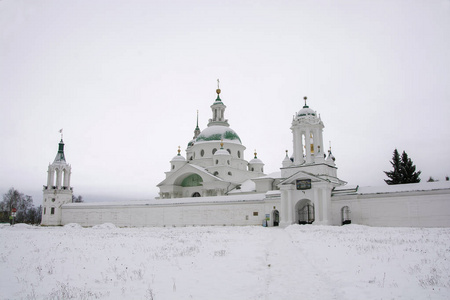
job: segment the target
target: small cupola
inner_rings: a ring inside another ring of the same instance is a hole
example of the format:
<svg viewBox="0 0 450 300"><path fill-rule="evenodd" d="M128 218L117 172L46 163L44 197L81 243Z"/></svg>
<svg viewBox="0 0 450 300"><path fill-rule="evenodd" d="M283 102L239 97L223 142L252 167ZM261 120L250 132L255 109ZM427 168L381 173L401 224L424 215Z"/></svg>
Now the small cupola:
<svg viewBox="0 0 450 300"><path fill-rule="evenodd" d="M263 170L264 164L261 160L257 158L257 154L256 149L254 153L254 158L248 163L248 167L249 171L255 172L259 172L263 173Z"/></svg>
<svg viewBox="0 0 450 300"><path fill-rule="evenodd" d="M229 127L229 124L227 118L226 120L224 114L226 107L220 97L221 90L219 87L219 79L217 80L218 84L218 88L216 89L217 97L213 104L211 105L212 113L213 116L212 119L209 119L208 127L216 125L224 126Z"/></svg>
<svg viewBox="0 0 450 300"><path fill-rule="evenodd" d="M171 171L175 171L179 169L187 163L186 159L180 154L181 150L179 145L178 147L178 153L175 157L174 156L170 162L171 164Z"/></svg>
<svg viewBox="0 0 450 300"><path fill-rule="evenodd" d="M222 147L213 154L214 166L219 165L225 166L231 164L231 155L228 151L223 148L224 142L223 144L223 140L221 140L220 146Z"/></svg>

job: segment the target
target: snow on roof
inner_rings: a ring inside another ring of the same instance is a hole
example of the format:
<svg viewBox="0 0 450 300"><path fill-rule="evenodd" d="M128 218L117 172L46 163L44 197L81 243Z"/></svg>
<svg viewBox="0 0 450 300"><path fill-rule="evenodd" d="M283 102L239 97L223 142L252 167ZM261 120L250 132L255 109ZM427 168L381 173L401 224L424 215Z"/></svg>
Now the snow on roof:
<svg viewBox="0 0 450 300"><path fill-rule="evenodd" d="M257 194L235 195L223 196L201 197L182 198L160 199L143 200L139 201L113 202L103 202L81 203L71 203L63 205L64 208L91 208L95 207L118 206L157 206L191 204L212 204L223 203L238 202L261 201L265 199L265 193L259 193Z"/></svg>
<svg viewBox="0 0 450 300"><path fill-rule="evenodd" d="M270 190L272 191L267 191L266 194L266 198L272 198L281 197L281 191L279 190Z"/></svg>
<svg viewBox="0 0 450 300"><path fill-rule="evenodd" d="M239 189L236 188L230 191L229 194L234 194L243 193L254 192L256 189L255 182L254 182L250 179L248 179L241 184Z"/></svg>
<svg viewBox="0 0 450 300"><path fill-rule="evenodd" d="M257 158L253 158L249 163L250 164L263 164L262 160L261 160Z"/></svg>
<svg viewBox="0 0 450 300"><path fill-rule="evenodd" d="M352 188L348 186L336 188L332 193L338 194L336 193L343 194L349 193L364 194L373 194L396 193L402 192L425 191L450 189L450 181L443 181L441 182L425 182L406 184L389 185L379 186L369 186L361 187L357 186Z"/></svg>
<svg viewBox="0 0 450 300"><path fill-rule="evenodd" d="M274 172L267 174L267 175L255 178L256 179L264 179L268 178L275 179L280 179L281 177L281 172Z"/></svg>
<svg viewBox="0 0 450 300"><path fill-rule="evenodd" d="M224 126L220 125L216 125L204 128L196 139L196 143L211 142L216 142L221 140L231 143L241 144L241 140L235 131L229 127Z"/></svg>
<svg viewBox="0 0 450 300"><path fill-rule="evenodd" d="M230 156L230 153L226 150L222 148L222 149L217 150L214 154L214 156L221 156L219 155L226 156Z"/></svg>
<svg viewBox="0 0 450 300"><path fill-rule="evenodd" d="M183 161L187 160L181 155L180 154L176 155L175 157L173 157L171 161Z"/></svg>

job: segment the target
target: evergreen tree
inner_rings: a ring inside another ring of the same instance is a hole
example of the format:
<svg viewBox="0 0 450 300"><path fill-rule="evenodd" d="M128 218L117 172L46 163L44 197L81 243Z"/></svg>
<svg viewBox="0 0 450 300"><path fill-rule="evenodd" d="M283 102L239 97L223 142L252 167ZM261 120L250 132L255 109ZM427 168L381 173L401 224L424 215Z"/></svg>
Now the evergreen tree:
<svg viewBox="0 0 450 300"><path fill-rule="evenodd" d="M421 171L416 172L416 167L413 163L411 159L410 159L405 151L403 151L402 156L402 161L401 161L403 176L403 182L401 183L416 183L420 182L420 180L419 176L421 173Z"/></svg>
<svg viewBox="0 0 450 300"><path fill-rule="evenodd" d="M402 183L401 163L400 156L397 149L395 149L393 155L392 161L390 162L393 168L393 171L384 171L384 172L390 179L385 180L385 182L389 185L398 184Z"/></svg>
<svg viewBox="0 0 450 300"><path fill-rule="evenodd" d="M416 171L416 167L405 151L403 151L401 159L397 149L395 149L393 155L391 163L393 167L393 171L385 171L385 173L390 179L384 180L388 185L410 183L416 183L420 182L419 174L420 175L422 171Z"/></svg>

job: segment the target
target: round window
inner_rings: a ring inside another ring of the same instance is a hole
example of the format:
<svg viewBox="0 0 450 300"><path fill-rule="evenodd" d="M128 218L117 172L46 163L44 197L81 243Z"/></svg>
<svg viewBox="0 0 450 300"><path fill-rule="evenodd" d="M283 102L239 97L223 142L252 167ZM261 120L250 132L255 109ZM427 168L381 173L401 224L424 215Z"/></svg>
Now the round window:
<svg viewBox="0 0 450 300"><path fill-rule="evenodd" d="M233 172L228 172L228 176L229 174L231 177L232 173Z"/></svg>
<svg viewBox="0 0 450 300"><path fill-rule="evenodd" d="M217 176L219 173L217 171L212 174L215 176Z"/></svg>

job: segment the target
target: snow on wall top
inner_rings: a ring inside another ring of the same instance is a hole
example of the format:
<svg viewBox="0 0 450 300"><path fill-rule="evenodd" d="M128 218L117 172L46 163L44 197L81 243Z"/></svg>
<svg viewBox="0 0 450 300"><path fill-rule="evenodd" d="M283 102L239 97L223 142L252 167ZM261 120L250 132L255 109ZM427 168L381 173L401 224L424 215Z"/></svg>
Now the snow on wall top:
<svg viewBox="0 0 450 300"><path fill-rule="evenodd" d="M379 186L369 186L361 187L357 186L353 188L347 186L345 187L336 188L333 192L335 194L377 194L394 193L405 192L424 191L439 190L450 189L450 181L443 181L441 182L425 182L406 184L389 185Z"/></svg>
<svg viewBox="0 0 450 300"><path fill-rule="evenodd" d="M104 202L82 203L71 203L63 205L64 208L90 208L94 207L117 206L151 206L177 205L186 204L184 205L194 204L217 204L221 203L242 202L246 202L263 201L265 198L265 193L260 193L258 194L237 195L223 196L201 197L183 198L161 199L155 199L138 201L114 202Z"/></svg>

